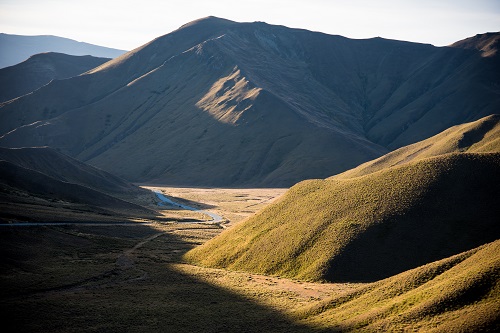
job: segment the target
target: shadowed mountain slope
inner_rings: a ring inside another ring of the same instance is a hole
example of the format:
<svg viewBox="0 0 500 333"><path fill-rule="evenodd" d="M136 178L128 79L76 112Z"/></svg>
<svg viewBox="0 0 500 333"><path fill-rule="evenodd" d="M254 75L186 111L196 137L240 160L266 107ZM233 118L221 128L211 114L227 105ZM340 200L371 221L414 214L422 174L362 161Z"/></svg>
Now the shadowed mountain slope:
<svg viewBox="0 0 500 333"><path fill-rule="evenodd" d="M117 218L122 220L134 217L155 218L155 212L124 200L131 200L139 196L149 195L149 191L142 189L106 172L102 171L46 147L44 148L22 148L16 149L0 148L0 186L1 210L0 219L28 221L62 221Z"/></svg>
<svg viewBox="0 0 500 333"><path fill-rule="evenodd" d="M500 68L497 59L481 57L480 51L455 48L438 48L427 45L380 39L358 40L260 23L241 23L210 17L191 23L102 65L84 75L61 81L54 81L33 93L0 107L0 144L9 147L32 146L51 146L79 159L133 181L161 182L174 184L287 186L306 178L324 177L341 172L384 154L390 150L431 136L453 125L492 114L500 104L497 89L499 79L490 74Z"/></svg>
<svg viewBox="0 0 500 333"><path fill-rule="evenodd" d="M338 281L374 281L478 246L497 239L500 235L498 220L500 212L500 151L492 146L491 150L484 149L480 152L464 152L451 148L436 156L418 159L398 165L389 165L357 178L354 168L352 178L341 175L324 180L308 180L293 186L282 198L259 213L187 254L187 259L203 265L278 275L302 279ZM449 130L460 138L472 134L485 123L492 135L487 130L484 136L489 141L498 140L498 117L489 117L477 122ZM428 140L453 142L452 136L448 131ZM485 143L481 136L476 136L476 142ZM492 118L496 123L491 126Z"/></svg>
<svg viewBox="0 0 500 333"><path fill-rule="evenodd" d="M0 161L1 179L3 193L7 185L9 191L15 190L24 192L37 197L53 199L62 201L79 203L103 208L114 209L127 209L144 214L151 214L152 212L140 206L132 204L80 185L60 181L36 171L21 167L6 161Z"/></svg>
<svg viewBox="0 0 500 333"><path fill-rule="evenodd" d="M33 36L16 35L0 33L0 68L16 65L26 60L36 54L47 52L55 52L78 56L90 55L95 57L114 58L126 52L126 51L76 41L71 39L60 37L47 35Z"/></svg>
<svg viewBox="0 0 500 333"><path fill-rule="evenodd" d="M49 52L31 56L28 60L16 65L0 69L0 102L2 102L24 95L33 91L48 83L54 79L63 79L79 75L110 60L110 58L99 58L91 56L73 56L60 53Z"/></svg>
<svg viewBox="0 0 500 333"><path fill-rule="evenodd" d="M109 173L86 164L58 152L48 147L16 148L4 148L0 147L0 160L4 160L26 169L30 169L41 173L60 181L81 185L111 195L122 196L126 197L150 192L147 190L143 189Z"/></svg>
<svg viewBox="0 0 500 333"><path fill-rule="evenodd" d="M415 330L429 332L494 332L500 330L500 256L500 240L477 248L400 274L364 287L353 292L337 296L302 311L296 314L306 323L321 328L344 332L370 332Z"/></svg>

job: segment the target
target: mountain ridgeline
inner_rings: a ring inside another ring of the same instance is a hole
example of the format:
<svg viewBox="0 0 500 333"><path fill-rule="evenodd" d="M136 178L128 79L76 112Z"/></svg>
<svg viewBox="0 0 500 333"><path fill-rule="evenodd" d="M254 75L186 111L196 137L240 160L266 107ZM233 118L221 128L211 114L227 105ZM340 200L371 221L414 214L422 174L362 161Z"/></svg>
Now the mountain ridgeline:
<svg viewBox="0 0 500 333"><path fill-rule="evenodd" d="M111 59L107 58L99 58L91 56L75 56L52 52L48 52L31 56L28 60L16 65L0 69L0 103L29 93L56 79L60 80L79 75L104 63Z"/></svg>
<svg viewBox="0 0 500 333"><path fill-rule="evenodd" d="M191 23L81 75L67 80L56 80L31 94L0 107L0 145L8 147L50 146L78 159L133 181L191 185L289 186L303 179L327 177L349 169L405 145L427 138L455 125L494 113L500 106L498 73L500 69L499 57L476 48L442 47L376 38L359 40L261 23L238 23L213 17L209 17Z"/></svg>
<svg viewBox="0 0 500 333"><path fill-rule="evenodd" d="M0 68L3 68L15 65L25 61L35 54L50 52L62 53L67 55L82 56L90 55L95 57L116 58L127 51L105 47L56 36L46 35L31 36L0 33Z"/></svg>

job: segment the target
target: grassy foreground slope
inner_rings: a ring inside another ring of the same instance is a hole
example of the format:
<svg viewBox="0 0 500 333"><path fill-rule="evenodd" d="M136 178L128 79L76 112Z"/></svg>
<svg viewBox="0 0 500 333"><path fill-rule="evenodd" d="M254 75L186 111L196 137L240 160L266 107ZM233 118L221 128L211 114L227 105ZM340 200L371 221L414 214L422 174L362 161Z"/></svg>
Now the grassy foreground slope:
<svg viewBox="0 0 500 333"><path fill-rule="evenodd" d="M350 331L402 331L406 330L432 332L491 332L500 330L500 240L472 250L411 270L372 284L352 292L343 294L301 310L296 316L312 326L338 330L343 332Z"/></svg>
<svg viewBox="0 0 500 333"><path fill-rule="evenodd" d="M500 154L493 144L490 150L486 149L481 152L455 152L415 160L404 164L382 167L379 171L353 178L334 177L324 180L312 180L301 182L290 189L280 200L244 222L224 232L219 236L186 254L186 259L202 265L270 274L309 280L350 281L372 281L388 277L406 270L468 250L499 238L500 230L497 221L500 211ZM489 131L482 137L493 143L499 135L488 136ZM474 132L467 130L461 134Z"/></svg>

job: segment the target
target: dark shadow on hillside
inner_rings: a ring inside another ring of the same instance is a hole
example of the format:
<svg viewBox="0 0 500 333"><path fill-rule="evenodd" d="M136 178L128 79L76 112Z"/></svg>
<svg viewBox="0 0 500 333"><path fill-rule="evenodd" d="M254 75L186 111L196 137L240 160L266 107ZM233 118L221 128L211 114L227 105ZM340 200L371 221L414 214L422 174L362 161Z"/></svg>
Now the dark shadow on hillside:
<svg viewBox="0 0 500 333"><path fill-rule="evenodd" d="M500 226L497 221L500 214L499 190L500 176L496 164L483 161L468 160L464 158L457 167L451 168L434 183L416 205L402 215L390 217L372 226L361 234L344 249L341 254L333 259L325 279L334 282L370 282L386 278L410 269L466 251L500 238Z"/></svg>
<svg viewBox="0 0 500 333"><path fill-rule="evenodd" d="M492 121L486 121L481 123L480 127L476 128L465 133L458 143L458 148L462 149L463 148L467 148L478 142L480 142L488 132L494 128L497 122L490 118Z"/></svg>
<svg viewBox="0 0 500 333"><path fill-rule="evenodd" d="M118 332L309 332L314 330L293 322L278 312L255 303L241 296L208 284L196 278L169 268L169 263L175 263L192 245L172 233L166 233L154 238L158 231L146 226L126 227L90 227L73 226L63 227L6 228L0 232L0 279L1 296L0 309L7 320L5 327L15 328L15 332L93 332L97 331ZM126 250L149 238L149 242L133 251L133 255L126 254Z"/></svg>

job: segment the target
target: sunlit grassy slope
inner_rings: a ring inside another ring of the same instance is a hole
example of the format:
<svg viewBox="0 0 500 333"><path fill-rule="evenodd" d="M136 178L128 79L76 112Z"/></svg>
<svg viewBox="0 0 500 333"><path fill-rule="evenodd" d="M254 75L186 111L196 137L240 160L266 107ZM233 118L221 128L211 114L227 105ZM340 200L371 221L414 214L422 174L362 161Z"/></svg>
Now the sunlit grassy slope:
<svg viewBox="0 0 500 333"><path fill-rule="evenodd" d="M421 159L437 156L449 153L464 152L500 152L500 115L494 114L473 122L452 127L433 137L401 148L372 161L367 162L355 168L333 177L339 179L343 179L356 177L372 173L390 167L407 163Z"/></svg>
<svg viewBox="0 0 500 333"><path fill-rule="evenodd" d="M291 188L282 198L259 213L203 245L188 252L185 259L203 265L270 274L309 280L350 281L375 281L476 247L499 238L500 232L497 221L500 214L500 153L498 149L498 119L489 117L476 123L466 124L432 138L427 144L434 143L436 148L445 142L462 142L463 147L442 149L438 153L420 158L415 153L411 161L404 158L398 163L379 161L377 171L349 178L344 174L324 180L311 180L302 182ZM475 135L479 128L489 128L481 135ZM404 155L399 150L394 153Z"/></svg>
<svg viewBox="0 0 500 333"><path fill-rule="evenodd" d="M369 285L355 291L338 296L300 311L297 316L313 326L346 331L414 331L437 332L491 332L500 330L500 241L497 241L463 253L417 268Z"/></svg>

